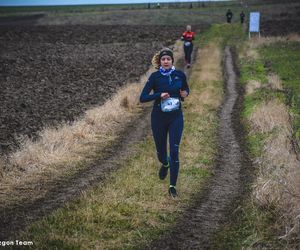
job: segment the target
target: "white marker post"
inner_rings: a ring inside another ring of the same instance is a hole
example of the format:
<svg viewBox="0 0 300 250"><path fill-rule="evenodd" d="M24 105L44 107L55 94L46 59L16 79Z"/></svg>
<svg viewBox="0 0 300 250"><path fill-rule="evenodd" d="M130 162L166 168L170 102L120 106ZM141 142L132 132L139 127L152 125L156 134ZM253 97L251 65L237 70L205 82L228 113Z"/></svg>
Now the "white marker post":
<svg viewBox="0 0 300 250"><path fill-rule="evenodd" d="M250 39L250 34L251 32L255 32L259 33L259 39L260 37L260 13L258 12L250 12L250 16L249 29L249 37Z"/></svg>

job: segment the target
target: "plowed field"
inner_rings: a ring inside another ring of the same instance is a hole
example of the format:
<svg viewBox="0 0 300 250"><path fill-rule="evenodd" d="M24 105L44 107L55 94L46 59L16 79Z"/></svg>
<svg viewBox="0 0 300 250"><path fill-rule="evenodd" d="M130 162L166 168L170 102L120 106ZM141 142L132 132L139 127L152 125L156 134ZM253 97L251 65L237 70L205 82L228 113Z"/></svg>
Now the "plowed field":
<svg viewBox="0 0 300 250"><path fill-rule="evenodd" d="M100 105L108 98L121 86L127 82L135 80L148 69L153 54L162 47L172 44L181 34L181 27L159 26L111 26L107 25L87 26L9 26L1 25L0 30L0 83L1 87L0 96L1 103L0 110L0 151L7 151L18 145L20 136L38 137L38 131L46 125L55 125L65 121L72 121L90 107L94 105Z"/></svg>

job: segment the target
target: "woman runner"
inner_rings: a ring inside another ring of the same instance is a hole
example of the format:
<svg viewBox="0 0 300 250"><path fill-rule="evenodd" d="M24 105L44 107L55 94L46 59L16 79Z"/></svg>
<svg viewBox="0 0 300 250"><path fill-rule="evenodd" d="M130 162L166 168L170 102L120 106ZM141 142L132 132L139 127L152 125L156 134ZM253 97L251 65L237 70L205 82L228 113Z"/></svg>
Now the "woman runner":
<svg viewBox="0 0 300 250"><path fill-rule="evenodd" d="M187 83L185 74L181 71L175 69L173 65L174 59L172 50L165 48L158 53L153 57L152 62L158 70L151 74L142 91L140 98L140 102L154 101L154 103L151 115L151 127L156 147L158 160L162 163L159 172L159 179L164 180L168 174L168 170L170 167L170 180L169 193L172 198L177 197L176 185L179 169L179 146L183 130L184 123L181 102L189 93L189 88ZM167 148L167 137L169 134L169 143L170 151L168 157Z"/></svg>
<svg viewBox="0 0 300 250"><path fill-rule="evenodd" d="M189 25L187 25L186 30L182 35L180 39L184 41L184 49L185 57L185 61L187 65L187 68L189 68L191 63L191 56L193 49L193 44L192 42L195 38L195 32L191 31L191 26Z"/></svg>

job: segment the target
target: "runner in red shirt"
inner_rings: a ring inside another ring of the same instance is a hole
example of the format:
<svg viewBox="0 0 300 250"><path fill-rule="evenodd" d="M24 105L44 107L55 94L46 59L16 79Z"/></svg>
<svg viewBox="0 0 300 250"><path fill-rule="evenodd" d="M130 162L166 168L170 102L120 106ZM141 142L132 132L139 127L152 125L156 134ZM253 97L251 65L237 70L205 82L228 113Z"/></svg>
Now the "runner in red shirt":
<svg viewBox="0 0 300 250"><path fill-rule="evenodd" d="M187 68L189 68L191 63L191 56L193 49L193 45L192 40L194 40L195 36L195 32L191 31L191 26L189 25L187 25L186 30L183 34L181 38L184 42L184 49L185 57L185 61L187 65Z"/></svg>

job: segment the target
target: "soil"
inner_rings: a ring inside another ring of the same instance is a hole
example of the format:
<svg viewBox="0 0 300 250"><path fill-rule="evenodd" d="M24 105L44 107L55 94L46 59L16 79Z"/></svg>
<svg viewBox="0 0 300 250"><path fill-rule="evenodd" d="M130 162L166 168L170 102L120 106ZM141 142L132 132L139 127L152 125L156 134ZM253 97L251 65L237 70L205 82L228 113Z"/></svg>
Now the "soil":
<svg viewBox="0 0 300 250"><path fill-rule="evenodd" d="M261 32L263 36L285 36L291 33L299 34L300 32L300 17L294 19L272 20L268 20L262 21L261 28Z"/></svg>
<svg viewBox="0 0 300 250"><path fill-rule="evenodd" d="M233 55L228 46L225 50L225 64L224 62L226 80L225 99L219 114L220 118L220 122L218 135L219 153L213 176L207 183L207 187L199 194L195 194L193 205L189 207L177 221L171 230L149 245L147 249L210 249L210 239L213 234L219 227L223 223L227 220L230 212L236 207L241 196L244 192L245 183L242 182L246 179L245 168L247 157L244 152L243 147L243 140L241 131L237 129L241 127L239 123L239 117L241 97L237 84L238 79L234 67L234 62Z"/></svg>
<svg viewBox="0 0 300 250"><path fill-rule="evenodd" d="M149 67L153 54L163 47L174 43L181 33L181 27L149 26L145 27L135 26L111 26L107 25L85 26L32 26L24 25L20 26L0 25L0 78L1 88L0 97L1 101L0 112L0 152L7 152L17 147L24 136L38 139L38 133L44 126L55 126L64 121L71 122L89 108L93 106L102 104L121 86L127 82L137 80Z"/></svg>
<svg viewBox="0 0 300 250"><path fill-rule="evenodd" d="M273 5L269 5L265 3L266 5L261 4L261 9L259 10L261 14L261 23L260 27L262 36L285 36L291 33L299 34L300 30L300 5L299 1L278 1L277 5L274 1ZM261 1L264 2L266 1Z"/></svg>
<svg viewBox="0 0 300 250"><path fill-rule="evenodd" d="M46 15L44 14L36 14L32 15L16 16L12 16L0 17L0 25L34 25L39 19L44 17Z"/></svg>

